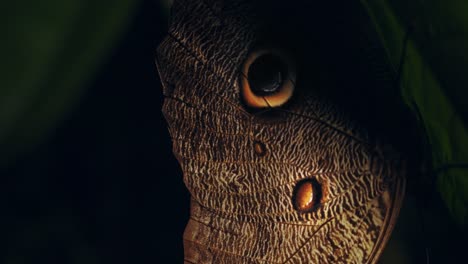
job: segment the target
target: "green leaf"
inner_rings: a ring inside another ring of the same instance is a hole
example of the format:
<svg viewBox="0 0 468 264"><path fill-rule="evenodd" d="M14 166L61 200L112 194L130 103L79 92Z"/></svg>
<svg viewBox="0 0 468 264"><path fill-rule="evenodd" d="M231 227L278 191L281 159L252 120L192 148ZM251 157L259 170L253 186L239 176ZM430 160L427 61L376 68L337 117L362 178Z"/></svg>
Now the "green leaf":
<svg viewBox="0 0 468 264"><path fill-rule="evenodd" d="M468 76L465 72L468 68L468 22L466 15L468 11L468 2L459 0L453 1L444 1L428 0L424 1L382 0L361 0L368 12L380 36L390 61L395 69L399 68L401 58L403 62L400 79L401 92L406 104L419 116L427 134L432 154L433 170L437 175L437 184L439 192L456 221L464 228L468 228L468 168L463 164L468 164L468 132L467 128L468 110L464 103L468 95Z"/></svg>
<svg viewBox="0 0 468 264"><path fill-rule="evenodd" d="M131 0L102 1L80 0L70 0L66 1L52 0L37 1L24 0L22 1L5 1L0 4L0 29L2 33L2 40L0 44L0 56L2 60L0 68L0 154L0 162L5 163L16 155L29 149L42 140L77 102L87 82L115 45L118 36L122 33L138 2Z"/></svg>

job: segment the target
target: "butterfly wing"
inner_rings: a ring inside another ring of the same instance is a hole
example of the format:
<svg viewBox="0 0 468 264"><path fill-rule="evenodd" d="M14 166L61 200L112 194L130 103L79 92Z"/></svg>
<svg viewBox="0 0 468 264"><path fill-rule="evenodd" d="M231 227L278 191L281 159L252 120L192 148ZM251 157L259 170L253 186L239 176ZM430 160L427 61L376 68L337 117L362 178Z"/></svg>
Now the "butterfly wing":
<svg viewBox="0 0 468 264"><path fill-rule="evenodd" d="M293 25L304 25L300 19L277 24L294 10L280 10L274 6L244 1L186 1L174 2L168 37L158 47L157 60L158 68L163 81L165 100L163 111L167 120L175 154L184 173L184 181L192 196L190 218L184 234L185 259L187 263L376 263L396 221L403 196L405 183L405 163L396 152L380 141L382 127L368 128L370 115L360 118L348 107L322 92L342 87L352 80L343 77L332 79L306 73L316 66L306 67L313 57L320 61L328 54L308 54L302 41L303 35L296 32ZM288 49L297 62L298 77L292 99L280 107L268 107L259 111L246 106L242 99L242 80L249 77L242 73L242 66L259 45L265 47L273 45ZM310 210L297 210L298 189L304 181L314 182L311 192L318 193ZM350 51L346 50L330 57L341 59L342 65L330 58L326 72L341 72L351 57L342 58ZM353 92L347 100L357 113L369 113L369 107L362 98ZM377 74L373 74L372 84L387 86L390 81ZM368 76L359 76L360 79L370 82ZM355 72L349 73L344 72L344 76L354 76ZM361 66L360 72L371 73Z"/></svg>

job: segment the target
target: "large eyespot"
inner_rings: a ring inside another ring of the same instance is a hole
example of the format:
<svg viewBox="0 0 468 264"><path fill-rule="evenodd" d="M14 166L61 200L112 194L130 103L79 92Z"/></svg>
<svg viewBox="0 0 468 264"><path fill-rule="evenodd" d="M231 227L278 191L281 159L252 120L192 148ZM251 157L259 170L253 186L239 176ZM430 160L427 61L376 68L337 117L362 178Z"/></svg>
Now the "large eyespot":
<svg viewBox="0 0 468 264"><path fill-rule="evenodd" d="M289 101L293 94L296 78L296 71L292 60L285 54L277 50L269 49L265 49L252 52L247 59L242 68L241 87L241 96L246 105L253 108L258 108L277 107L282 105Z"/></svg>

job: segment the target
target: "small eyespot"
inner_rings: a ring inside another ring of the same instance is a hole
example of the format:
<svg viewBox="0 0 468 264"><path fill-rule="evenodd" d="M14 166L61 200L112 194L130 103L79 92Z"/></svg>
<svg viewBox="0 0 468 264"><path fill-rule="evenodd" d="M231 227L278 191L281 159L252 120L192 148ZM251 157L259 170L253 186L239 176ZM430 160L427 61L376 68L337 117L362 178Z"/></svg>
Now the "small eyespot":
<svg viewBox="0 0 468 264"><path fill-rule="evenodd" d="M320 203L322 197L322 193L321 186L315 179L306 179L297 183L294 190L293 199L293 203L294 209L301 213L308 213L313 211Z"/></svg>
<svg viewBox="0 0 468 264"><path fill-rule="evenodd" d="M254 144L254 150L256 154L256 155L261 157L265 155L266 153L266 147L263 143L259 141L255 141Z"/></svg>
<svg viewBox="0 0 468 264"><path fill-rule="evenodd" d="M270 49L265 49L252 52L247 59L242 68L241 85L241 97L246 105L253 108L279 107L289 101L293 95L296 76L296 71L292 60L286 55L278 50Z"/></svg>

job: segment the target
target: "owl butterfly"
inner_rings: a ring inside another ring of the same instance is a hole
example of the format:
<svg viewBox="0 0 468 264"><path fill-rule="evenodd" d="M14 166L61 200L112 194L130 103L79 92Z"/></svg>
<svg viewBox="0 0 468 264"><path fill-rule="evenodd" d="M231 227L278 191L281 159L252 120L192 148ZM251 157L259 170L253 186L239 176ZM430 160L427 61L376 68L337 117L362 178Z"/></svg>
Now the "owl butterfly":
<svg viewBox="0 0 468 264"><path fill-rule="evenodd" d="M163 110L173 143L173 151L182 168L184 181L191 194L191 214L183 238L186 263L377 263L395 224L403 198L410 154L418 147L410 132L411 117L401 103L396 85L397 71L390 66L377 34L360 2L356 0L325 3L313 1L266 1L178 0L173 4L168 34L158 48L156 60L162 81L165 99Z"/></svg>

